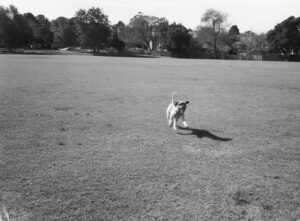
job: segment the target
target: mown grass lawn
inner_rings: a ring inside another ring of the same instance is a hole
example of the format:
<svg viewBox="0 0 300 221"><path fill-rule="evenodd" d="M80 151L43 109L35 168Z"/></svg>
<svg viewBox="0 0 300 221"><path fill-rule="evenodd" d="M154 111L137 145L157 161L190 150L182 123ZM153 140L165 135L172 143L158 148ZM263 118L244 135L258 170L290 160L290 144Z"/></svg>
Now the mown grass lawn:
<svg viewBox="0 0 300 221"><path fill-rule="evenodd" d="M4 205L12 220L170 220L284 220L295 221L300 219L300 138L300 63L205 60L191 60L163 58L124 58L81 56L70 56L0 55L0 197L0 203ZM179 91L178 97L191 101L185 114L191 129L174 131L167 126L166 109L171 100L172 91Z"/></svg>

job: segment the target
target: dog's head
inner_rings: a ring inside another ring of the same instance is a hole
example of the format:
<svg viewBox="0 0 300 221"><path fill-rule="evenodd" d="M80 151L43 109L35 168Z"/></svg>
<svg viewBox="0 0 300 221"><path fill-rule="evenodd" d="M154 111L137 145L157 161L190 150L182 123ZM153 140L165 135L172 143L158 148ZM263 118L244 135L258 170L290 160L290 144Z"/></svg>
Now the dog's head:
<svg viewBox="0 0 300 221"><path fill-rule="evenodd" d="M190 102L188 101L176 101L175 100L174 105L179 115L180 113L180 115L184 114L185 111L188 103Z"/></svg>

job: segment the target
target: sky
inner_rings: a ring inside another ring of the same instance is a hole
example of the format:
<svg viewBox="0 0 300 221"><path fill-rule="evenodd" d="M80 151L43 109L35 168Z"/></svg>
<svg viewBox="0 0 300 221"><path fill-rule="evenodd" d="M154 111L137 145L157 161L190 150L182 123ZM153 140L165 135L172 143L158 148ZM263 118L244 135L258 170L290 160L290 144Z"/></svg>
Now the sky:
<svg viewBox="0 0 300 221"><path fill-rule="evenodd" d="M42 14L46 16L49 20L55 19L61 16L72 18L79 9L88 9L92 7L100 7L110 20L111 24L115 24L119 21L123 21L127 25L130 19L139 12L152 16L163 17L167 19L170 23L174 22L183 24L185 27L193 29L202 24L201 17L207 9L213 8L227 14L228 16L228 28L232 25L238 25L240 32L251 31L258 33L265 33L274 28L274 26L290 16L300 17L300 0L208 0L0 0L0 5L7 7L12 4L17 7L20 13L30 12L35 15Z"/></svg>

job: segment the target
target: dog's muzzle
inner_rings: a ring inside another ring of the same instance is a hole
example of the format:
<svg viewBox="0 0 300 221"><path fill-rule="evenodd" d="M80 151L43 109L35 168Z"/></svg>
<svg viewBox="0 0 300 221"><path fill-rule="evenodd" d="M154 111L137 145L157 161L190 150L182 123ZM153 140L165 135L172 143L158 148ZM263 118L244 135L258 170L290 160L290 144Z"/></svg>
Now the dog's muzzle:
<svg viewBox="0 0 300 221"><path fill-rule="evenodd" d="M183 114L185 112L185 108L181 107L183 108L178 108L178 112L179 114Z"/></svg>

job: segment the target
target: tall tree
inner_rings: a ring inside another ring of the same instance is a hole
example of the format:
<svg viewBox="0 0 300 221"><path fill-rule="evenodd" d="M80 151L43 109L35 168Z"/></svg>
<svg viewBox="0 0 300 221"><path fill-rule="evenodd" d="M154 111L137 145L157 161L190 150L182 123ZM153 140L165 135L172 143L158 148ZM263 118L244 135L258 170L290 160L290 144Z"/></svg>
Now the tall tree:
<svg viewBox="0 0 300 221"><path fill-rule="evenodd" d="M37 48L49 48L52 46L53 40L53 33L50 29L51 27L49 20L43 15L34 16L32 13L25 13L23 16L31 30L33 34L33 39L32 37L31 43L33 43L33 46Z"/></svg>
<svg viewBox="0 0 300 221"><path fill-rule="evenodd" d="M54 46L57 47L67 47L76 46L77 42L76 27L74 22L74 18L68 19L64 17L60 17L52 21L51 22L51 30L53 31L54 35Z"/></svg>
<svg viewBox="0 0 300 221"><path fill-rule="evenodd" d="M237 25L232 25L227 34L226 33L225 38L224 40L229 47L230 47L229 54L237 54L240 46L240 33L238 28Z"/></svg>
<svg viewBox="0 0 300 221"><path fill-rule="evenodd" d="M236 36L241 34L240 33L238 26L237 28L237 25L232 25L228 32L228 35Z"/></svg>
<svg viewBox="0 0 300 221"><path fill-rule="evenodd" d="M39 36L38 27L39 25L37 20L35 16L31 13L27 13L23 14L24 18L32 31L33 36L31 44L32 43L37 43L37 39L41 36Z"/></svg>
<svg viewBox="0 0 300 221"><path fill-rule="evenodd" d="M2 47L6 47L7 41L7 40L9 37L7 31L9 24L10 26L11 20L8 16L9 10L10 9L6 8L2 7L4 6L0 6L0 46Z"/></svg>
<svg viewBox="0 0 300 221"><path fill-rule="evenodd" d="M164 40L166 37L168 30L168 23L167 19L154 16L149 16L144 14L140 12L132 18L131 19L127 29L127 33L130 37L131 42L143 45L149 50L154 50L157 46L165 44Z"/></svg>
<svg viewBox="0 0 300 221"><path fill-rule="evenodd" d="M244 50L245 50L248 52L258 52L263 53L267 51L268 44L266 40L266 35L264 34L259 34L259 35L251 31L246 31L246 32L241 34L240 37L240 41Z"/></svg>
<svg viewBox="0 0 300 221"><path fill-rule="evenodd" d="M287 56L291 55L292 53L297 54L300 49L300 17L296 18L293 16L291 16L275 26L274 29L270 30L267 34L267 41L269 42L270 46L270 51L277 53L282 53L286 55Z"/></svg>
<svg viewBox="0 0 300 221"><path fill-rule="evenodd" d="M148 50L152 50L151 43L154 39L153 24L159 19L158 17L145 15L144 14L140 12L132 18L130 20L129 26L131 29L131 34L133 38L132 40L133 40L138 43L143 44Z"/></svg>
<svg viewBox="0 0 300 221"><path fill-rule="evenodd" d="M32 32L29 26L23 16L23 15L19 14L19 13L16 7L10 4L9 8L5 8L1 6L0 7L0 43L4 46L11 49L14 48L24 47L25 46L31 41L32 37Z"/></svg>
<svg viewBox="0 0 300 221"><path fill-rule="evenodd" d="M117 34L117 36L119 40L124 42L124 44L127 43L127 45L130 41L130 36L128 35L130 35L129 31L130 33L129 27L125 25L125 23L121 21L120 20L117 24L113 25L113 32L114 30Z"/></svg>
<svg viewBox="0 0 300 221"><path fill-rule="evenodd" d="M255 41L255 50L260 51L263 55L263 53L267 52L269 45L267 41L267 37L266 34L262 33L258 35L257 34Z"/></svg>
<svg viewBox="0 0 300 221"><path fill-rule="evenodd" d="M179 57L188 57L188 52L190 47L191 39L191 35L189 35L189 31L187 28L180 24L172 23L169 27L167 42L167 49L172 52L172 56Z"/></svg>
<svg viewBox="0 0 300 221"><path fill-rule="evenodd" d="M215 54L215 58L218 58L218 49L217 44L219 39L220 40L222 35L225 31L226 23L227 19L227 15L224 13L214 9L208 9L203 15L201 19L201 21L205 23L206 24L205 26L209 29L206 29L208 34L210 35L213 40L214 50Z"/></svg>
<svg viewBox="0 0 300 221"><path fill-rule="evenodd" d="M77 37L76 26L76 18L74 17L70 18L72 19L68 19L68 24L64 32L64 42L66 45L67 46L77 46L79 45L77 41Z"/></svg>
<svg viewBox="0 0 300 221"><path fill-rule="evenodd" d="M49 20L45 16L40 14L41 15L37 15L36 18L38 24L36 32L36 37L35 41L41 46L38 47L43 48L50 48L53 42L53 40L54 36L52 31L51 30L51 25Z"/></svg>
<svg viewBox="0 0 300 221"><path fill-rule="evenodd" d="M169 24L168 20L164 18L160 18L157 22L156 32L157 38L158 43L160 47L160 49L166 49L168 33L169 31Z"/></svg>
<svg viewBox="0 0 300 221"><path fill-rule="evenodd" d="M125 26L118 29L119 30L118 35L126 44L129 47L144 47L144 45L140 39L136 39L135 33L133 28L132 28L127 25L125 25Z"/></svg>
<svg viewBox="0 0 300 221"><path fill-rule="evenodd" d="M110 39L111 31L109 23L108 16L103 13L102 9L93 7L87 11L83 9L78 10L75 15L76 19L77 32L80 45L84 47L89 47L93 49L93 51L99 53L100 49L103 49L104 46L108 44Z"/></svg>
<svg viewBox="0 0 300 221"><path fill-rule="evenodd" d="M112 26L113 33L113 37L111 41L111 46L118 50L118 51L122 51L125 47L125 42L119 37L120 31L124 29L125 25L122 21L119 21L118 23Z"/></svg>

